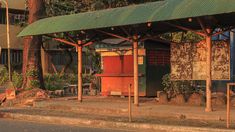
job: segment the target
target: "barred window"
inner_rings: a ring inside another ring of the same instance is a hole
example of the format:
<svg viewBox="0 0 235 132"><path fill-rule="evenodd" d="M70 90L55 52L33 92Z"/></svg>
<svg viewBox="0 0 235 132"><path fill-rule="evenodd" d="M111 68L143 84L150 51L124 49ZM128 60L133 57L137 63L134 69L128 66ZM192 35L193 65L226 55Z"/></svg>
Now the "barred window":
<svg viewBox="0 0 235 132"><path fill-rule="evenodd" d="M21 64L23 59L23 51L21 50L11 50L11 63L14 64ZM3 49L1 53L0 63L4 65L7 65L8 61L8 53L7 49Z"/></svg>
<svg viewBox="0 0 235 132"><path fill-rule="evenodd" d="M159 49L157 50L150 50L147 52L148 62L149 65L169 65L170 63L170 52L169 50Z"/></svg>

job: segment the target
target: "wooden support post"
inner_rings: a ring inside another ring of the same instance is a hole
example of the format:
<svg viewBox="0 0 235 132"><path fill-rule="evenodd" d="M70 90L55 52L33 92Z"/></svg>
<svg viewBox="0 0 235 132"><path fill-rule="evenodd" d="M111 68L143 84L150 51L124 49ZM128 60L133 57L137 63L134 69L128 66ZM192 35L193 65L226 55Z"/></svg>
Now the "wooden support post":
<svg viewBox="0 0 235 132"><path fill-rule="evenodd" d="M133 38L133 53L134 69L134 104L138 106L139 104L139 95L138 80L138 37L136 34Z"/></svg>
<svg viewBox="0 0 235 132"><path fill-rule="evenodd" d="M131 103L132 105L131 100L131 89L132 85L130 83L129 90L129 98L128 105L129 103L128 107L129 117L129 122L132 122L132 114Z"/></svg>
<svg viewBox="0 0 235 132"><path fill-rule="evenodd" d="M82 43L79 39L77 48L78 62L78 92L77 90L78 94L78 101L82 102Z"/></svg>
<svg viewBox="0 0 235 132"><path fill-rule="evenodd" d="M212 107L211 92L212 83L211 70L212 54L212 50L211 52L212 46L212 41L211 36L207 35L209 36L206 36L207 53L207 61L206 65L207 63L206 72L206 107L205 111L207 112L211 112L212 111ZM210 33L211 35L211 29L206 29L209 35Z"/></svg>
<svg viewBox="0 0 235 132"><path fill-rule="evenodd" d="M227 123L227 128L231 127L230 126L230 121L231 123L230 118L230 84L227 84L227 121L226 125Z"/></svg>

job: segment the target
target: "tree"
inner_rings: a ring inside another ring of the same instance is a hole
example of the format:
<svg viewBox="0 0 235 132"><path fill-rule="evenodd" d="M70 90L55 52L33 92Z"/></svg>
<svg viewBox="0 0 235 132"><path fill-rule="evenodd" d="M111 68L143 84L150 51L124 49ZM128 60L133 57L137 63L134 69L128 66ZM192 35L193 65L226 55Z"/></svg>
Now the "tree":
<svg viewBox="0 0 235 132"><path fill-rule="evenodd" d="M158 35L160 36L160 38L174 42L179 43L194 42L192 43L199 42L204 39L203 37L194 33L190 31L181 31L179 32L175 32L162 34Z"/></svg>
<svg viewBox="0 0 235 132"><path fill-rule="evenodd" d="M42 37L40 36L30 36L32 37L28 37L24 38L23 61L23 70L22 68L23 76L23 88L26 89L38 87L39 88L44 89L44 85L42 72L41 59L41 55ZM36 21L44 16L44 11L45 7L44 0L28 0L27 3L29 12L28 19L28 23L30 24Z"/></svg>
<svg viewBox="0 0 235 132"><path fill-rule="evenodd" d="M61 15L78 13L83 12L98 10L103 9L120 7L135 4L145 3L147 2L160 1L158 0L72 0L74 1L68 0L46 0L47 14L49 16L54 16Z"/></svg>

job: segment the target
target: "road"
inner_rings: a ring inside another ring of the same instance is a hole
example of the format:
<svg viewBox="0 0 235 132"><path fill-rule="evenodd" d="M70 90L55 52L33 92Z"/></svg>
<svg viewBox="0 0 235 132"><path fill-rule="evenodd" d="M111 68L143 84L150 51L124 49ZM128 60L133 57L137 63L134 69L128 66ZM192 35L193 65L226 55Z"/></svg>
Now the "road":
<svg viewBox="0 0 235 132"><path fill-rule="evenodd" d="M0 132L111 132L109 131L116 132L132 132L134 131L116 129L94 128L90 127L68 126L59 125L49 124L45 124L29 122L12 120L4 119L0 119Z"/></svg>

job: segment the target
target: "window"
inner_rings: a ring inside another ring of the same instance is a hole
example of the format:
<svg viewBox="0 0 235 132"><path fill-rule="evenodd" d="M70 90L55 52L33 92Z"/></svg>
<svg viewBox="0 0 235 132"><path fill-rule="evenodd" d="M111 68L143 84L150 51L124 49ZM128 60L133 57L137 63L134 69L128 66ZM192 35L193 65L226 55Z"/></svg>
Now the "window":
<svg viewBox="0 0 235 132"><path fill-rule="evenodd" d="M156 65L154 66L161 65L169 65L170 63L170 51L168 50L161 49L157 50L150 50L147 52L148 62L149 65Z"/></svg>
<svg viewBox="0 0 235 132"><path fill-rule="evenodd" d="M25 14L17 12L10 12L9 15L9 23L12 25L18 24L25 21L26 16L25 15ZM6 13L5 9L0 9L0 24L6 24Z"/></svg>
<svg viewBox="0 0 235 132"><path fill-rule="evenodd" d="M23 54L22 50L11 50L11 63L13 64L17 64L15 65L20 64L22 63L23 55L21 54ZM0 64L2 64L7 65L8 61L8 53L7 49L3 49L1 53Z"/></svg>
<svg viewBox="0 0 235 132"><path fill-rule="evenodd" d="M21 23L25 21L25 15L23 14L17 14L9 13L9 18L11 26L12 25Z"/></svg>
<svg viewBox="0 0 235 132"><path fill-rule="evenodd" d="M5 16L6 12L4 10L0 10L0 24L6 24L6 14Z"/></svg>

